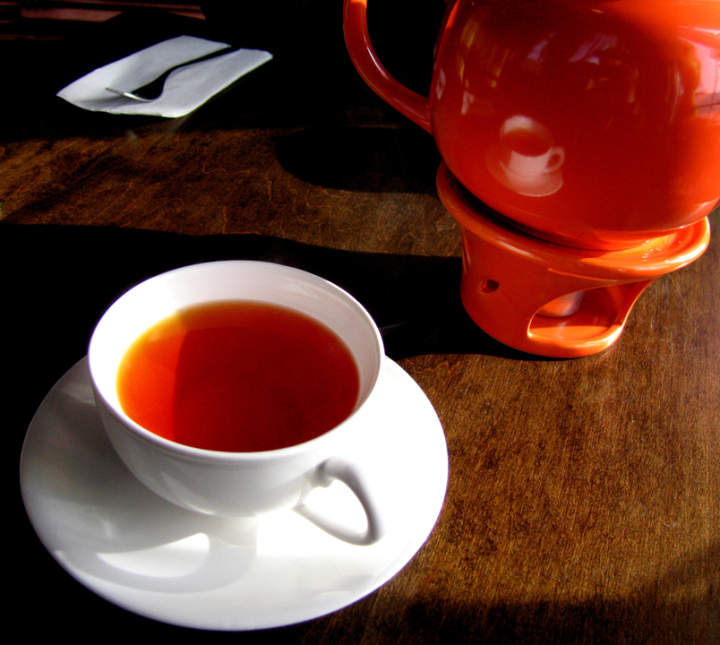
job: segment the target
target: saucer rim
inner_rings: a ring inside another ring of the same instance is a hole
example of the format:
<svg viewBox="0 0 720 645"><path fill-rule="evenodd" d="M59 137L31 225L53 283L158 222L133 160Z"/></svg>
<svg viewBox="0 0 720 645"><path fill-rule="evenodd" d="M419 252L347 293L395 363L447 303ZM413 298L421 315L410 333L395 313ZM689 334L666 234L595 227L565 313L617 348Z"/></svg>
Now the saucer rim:
<svg viewBox="0 0 720 645"><path fill-rule="evenodd" d="M436 412L422 389L402 367L385 356L382 370L384 387L390 387L391 373L398 378L396 386L405 390L410 400L403 400L404 406L421 397L428 411L433 413L427 424L426 441L436 450L440 444L445 448L435 455L436 462L432 468L425 464L422 471L435 470L433 500L435 504L425 504L412 521L413 530L407 531L400 546L385 563L380 575L370 575L372 581L337 601L320 603L316 609L306 609L291 618L279 616L275 619L259 623L248 620L237 620L236 614L231 622L212 620L201 624L194 620L184 620L180 614L174 620L167 617L174 612L144 611L127 600L127 590L139 597L143 592L120 586L117 593L113 593L116 583L94 578L92 573L76 569L50 546L57 541L50 522L44 517L38 501L34 499L32 474L26 467L28 441L32 434L42 433L48 422L45 417L54 402L53 398L70 379L81 376L87 388L91 390L86 356L79 361L59 379L40 404L29 426L20 459L20 484L23 503L32 526L44 547L58 564L76 581L89 590L116 606L135 614L171 625L204 630L227 631L246 631L293 625L325 616L357 602L377 590L391 579L409 563L426 542L434 529L442 510L447 492L449 463L445 435ZM352 546L360 557L363 550L373 548ZM99 419L93 432L102 432ZM420 469L416 468L415 478L420 475ZM293 612L284 609L286 614Z"/></svg>

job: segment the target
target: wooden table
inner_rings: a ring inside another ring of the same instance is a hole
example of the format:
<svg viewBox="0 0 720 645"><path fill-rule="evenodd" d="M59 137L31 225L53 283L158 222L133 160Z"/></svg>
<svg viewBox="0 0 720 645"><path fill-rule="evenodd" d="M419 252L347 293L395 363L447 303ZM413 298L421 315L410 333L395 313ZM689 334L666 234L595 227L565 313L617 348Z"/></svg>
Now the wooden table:
<svg viewBox="0 0 720 645"><path fill-rule="evenodd" d="M92 328L104 309L129 286L150 275L192 262L225 258L265 258L309 269L346 287L368 307L385 333L386 350L424 389L442 421L449 449L450 475L444 510L426 545L396 577L373 594L330 616L267 632L206 635L240 642L365 643L672 643L708 645L720 642L720 245L716 236L705 255L687 268L659 279L640 299L619 342L604 353L579 360L548 360L514 352L489 338L467 318L459 301L460 243L457 227L436 196L433 179L439 160L430 137L385 106L356 76L342 48L339 23L293 55L278 58L188 117L172 120L90 114L64 103L53 94L67 82L153 38L208 26L179 26L175 18L138 26L139 37L130 45L121 38L132 18L129 14L87 31L84 41L0 42L3 116L0 126L0 245L3 345L5 430L13 442L4 467L12 488L8 559L14 603L35 613L21 625L26 634L82 636L185 636L193 633L135 616L93 595L64 573L35 537L20 500L16 474L23 437L32 415L53 383L84 354Z"/></svg>

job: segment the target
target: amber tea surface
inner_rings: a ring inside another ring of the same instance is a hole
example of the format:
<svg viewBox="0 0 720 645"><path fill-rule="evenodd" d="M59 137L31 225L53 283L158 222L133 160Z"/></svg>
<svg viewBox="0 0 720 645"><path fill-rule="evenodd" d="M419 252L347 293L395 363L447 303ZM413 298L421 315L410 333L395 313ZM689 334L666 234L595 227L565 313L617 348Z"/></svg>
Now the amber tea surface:
<svg viewBox="0 0 720 645"><path fill-rule="evenodd" d="M308 441L334 428L351 414L357 401L359 389L359 373L349 349L332 330L302 313L280 306L251 301L232 301L205 304L181 310L156 324L138 338L124 356L118 374L117 387L120 404L128 416L148 430L163 437L189 446L217 451L250 452L279 449Z"/></svg>

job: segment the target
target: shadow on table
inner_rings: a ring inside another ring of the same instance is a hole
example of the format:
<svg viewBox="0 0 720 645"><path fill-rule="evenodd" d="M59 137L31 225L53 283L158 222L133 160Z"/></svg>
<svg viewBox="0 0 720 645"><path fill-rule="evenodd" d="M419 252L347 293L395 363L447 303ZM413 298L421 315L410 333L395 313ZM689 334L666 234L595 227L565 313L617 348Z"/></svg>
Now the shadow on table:
<svg viewBox="0 0 720 645"><path fill-rule="evenodd" d="M351 252L315 247L291 241L253 235L193 236L107 227L91 227L0 224L0 266L4 280L0 291L5 311L0 327L5 344L22 349L5 361L4 368L14 374L8 391L18 417L27 423L44 395L69 367L85 355L93 328L106 309L123 293L142 280L174 268L206 261L237 259L270 261L300 268L325 278L347 290L367 308L382 331L387 355L396 360L423 354L484 354L531 360L535 359L498 343L478 328L464 311L459 297L460 259Z"/></svg>
<svg viewBox="0 0 720 645"><path fill-rule="evenodd" d="M142 280L167 270L200 262L230 259L245 259L275 262L303 269L330 280L350 292L369 310L383 333L387 355L396 360L415 355L438 353L488 354L531 359L527 355L514 351L495 341L479 329L466 314L459 297L461 258L430 257L352 252L311 246L293 241L255 235L193 236L107 227L43 226L5 224L1 225L0 252L5 276L13 275L14 279L3 287L6 303L11 303L16 314L13 324L16 331L43 345L62 337L64 346L73 348L74 358L64 364L69 365L83 355L93 327L106 308L125 291ZM21 329L17 328L18 317L24 321Z"/></svg>
<svg viewBox="0 0 720 645"><path fill-rule="evenodd" d="M458 593L453 599L442 598L440 594L419 594L417 603L398 603L406 607L402 616L389 611L385 633L394 636L394 643L482 643L486 645L513 645L648 644L667 645L677 643L692 643L698 645L712 645L720 642L720 613L717 602L717 591L712 582L720 577L720 542L716 540L707 545L707 550L668 565L667 570L657 578L638 584L637 588L625 596L614 597L606 590L588 598L564 602L539 599L527 602L497 601L493 604L463 603ZM362 616L353 616L359 623Z"/></svg>
<svg viewBox="0 0 720 645"><path fill-rule="evenodd" d="M388 127L326 125L311 127L279 137L276 142L277 159L287 171L303 181L327 188L361 192L391 192L435 194L435 175L441 159L432 137L414 124L399 124Z"/></svg>

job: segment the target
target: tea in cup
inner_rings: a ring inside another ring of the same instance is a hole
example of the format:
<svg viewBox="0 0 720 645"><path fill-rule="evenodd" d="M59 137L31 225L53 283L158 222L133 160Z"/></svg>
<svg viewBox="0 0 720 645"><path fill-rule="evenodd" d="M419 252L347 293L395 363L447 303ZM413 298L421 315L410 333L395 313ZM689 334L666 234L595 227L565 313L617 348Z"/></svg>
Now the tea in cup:
<svg viewBox="0 0 720 645"><path fill-rule="evenodd" d="M362 411L379 384L384 353L379 331L365 308L340 288L305 271L270 263L246 261L228 261L199 264L161 274L132 288L108 309L93 332L89 352L90 374L100 416L113 447L131 472L151 490L174 504L198 513L228 517L253 517L273 510L294 509L334 536L353 544L371 544L383 535L380 508L358 465L338 455L363 437ZM367 529L359 533L303 505L313 487L327 485L335 478L346 484L359 500L367 518Z"/></svg>

